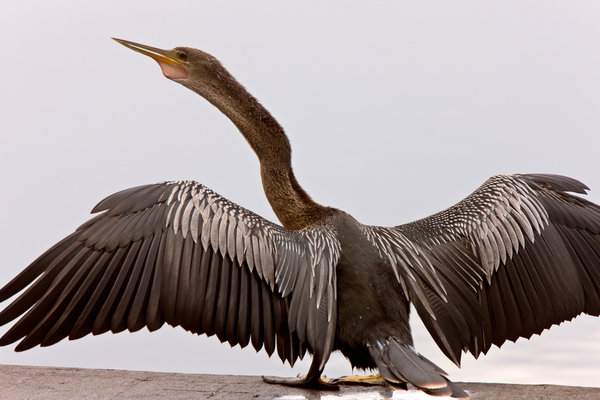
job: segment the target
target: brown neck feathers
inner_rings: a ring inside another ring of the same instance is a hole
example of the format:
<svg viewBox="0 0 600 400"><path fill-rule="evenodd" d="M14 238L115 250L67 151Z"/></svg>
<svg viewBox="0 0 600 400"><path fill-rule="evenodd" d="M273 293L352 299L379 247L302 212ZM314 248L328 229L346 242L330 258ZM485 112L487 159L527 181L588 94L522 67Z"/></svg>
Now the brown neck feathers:
<svg viewBox="0 0 600 400"><path fill-rule="evenodd" d="M278 218L286 228L299 230L316 222L325 215L327 209L313 201L297 182L291 166L291 150L289 141L283 129L264 107L239 84L225 69L215 75L215 79L207 83L203 83L197 87L190 86L190 88L203 96L225 114L237 127L246 139L259 158L261 169L261 176L266 197Z"/></svg>

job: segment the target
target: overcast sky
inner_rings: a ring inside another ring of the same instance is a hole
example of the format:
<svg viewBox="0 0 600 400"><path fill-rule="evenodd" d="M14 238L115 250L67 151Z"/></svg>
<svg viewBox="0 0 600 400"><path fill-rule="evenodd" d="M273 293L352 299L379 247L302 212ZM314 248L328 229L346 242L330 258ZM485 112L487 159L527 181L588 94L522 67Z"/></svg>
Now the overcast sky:
<svg viewBox="0 0 600 400"><path fill-rule="evenodd" d="M463 1L307 1L135 2L22 1L5 3L0 14L0 108L1 117L0 178L5 186L0 197L0 285L6 283L32 260L87 219L89 210L106 195L131 186L171 179L194 179L270 220L277 221L265 200L259 178L257 159L233 125L204 99L163 77L154 62L108 39L113 36L164 48L184 45L203 49L218 57L234 76L273 113L287 131L294 152L293 163L299 181L317 202L344 209L363 223L392 226L422 217L454 204L482 184L489 176L500 173L537 172L564 174L581 180L592 189L588 199L600 203L600 51L600 3L596 1ZM0 363L131 369L207 373L294 375L309 368L306 362L293 370L250 349L240 350L166 326L156 333L108 334L15 354L12 347L0 349ZM436 349L423 327L415 327L417 349L449 371L453 380L597 385L600 374L600 319L587 317L562 325L532 340L509 344L476 361L466 356L460 371ZM333 376L352 372L340 355L331 359L327 374Z"/></svg>

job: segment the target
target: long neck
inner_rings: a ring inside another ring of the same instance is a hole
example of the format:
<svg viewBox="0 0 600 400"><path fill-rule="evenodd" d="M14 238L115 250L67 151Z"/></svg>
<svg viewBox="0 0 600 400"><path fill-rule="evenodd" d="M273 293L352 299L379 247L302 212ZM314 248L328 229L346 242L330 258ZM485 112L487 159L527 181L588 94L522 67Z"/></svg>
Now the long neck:
<svg viewBox="0 0 600 400"><path fill-rule="evenodd" d="M283 129L267 110L234 79L227 71L222 70L211 84L206 84L198 88L191 88L203 96L227 116L237 127L248 142L259 158L261 175L264 190L269 203L282 224L288 229L301 229L315 222L325 214L326 208L314 202L298 183L294 175L291 164L291 150L289 141Z"/></svg>

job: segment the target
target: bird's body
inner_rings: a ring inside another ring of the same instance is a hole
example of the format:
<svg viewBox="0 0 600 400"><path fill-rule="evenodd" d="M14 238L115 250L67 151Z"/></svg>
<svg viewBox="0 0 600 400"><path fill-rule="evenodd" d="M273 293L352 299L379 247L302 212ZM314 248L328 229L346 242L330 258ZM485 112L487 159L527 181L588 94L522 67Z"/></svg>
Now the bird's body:
<svg viewBox="0 0 600 400"><path fill-rule="evenodd" d="M413 344L409 324L409 302L402 298L403 290L396 278L389 262L383 258L365 234L362 226L348 214L340 214L336 219L335 228L341 243L341 256L336 269L338 296L338 317L334 350L340 350L349 359L354 368L371 369L377 367L364 343L374 343L379 338L396 337L409 346ZM398 300L389 302L390 293L394 293Z"/></svg>
<svg viewBox="0 0 600 400"><path fill-rule="evenodd" d="M458 365L463 351L478 355L506 341L529 336L582 313L600 315L600 207L568 192L585 194L586 186L569 177L535 174L495 176L458 204L434 215L412 223L388 227L362 225L346 212L318 204L301 188L292 171L290 143L278 122L210 54L182 47L166 51L118 39L124 45L156 59L165 76L200 94L231 119L257 154L265 194L282 225L274 224L192 181L166 182L123 190L101 201L91 212L100 213L42 255L0 291L2 301L23 290L22 294L0 313L0 325L21 317L1 339L0 346L21 340L16 350L25 350L37 345L48 346L66 337L73 339L109 331L157 329L165 323L197 333L214 334L222 341L274 352L291 365L307 351L313 355L312 366L304 378L265 378L270 382L294 385L330 387L318 380L332 351L340 350L356 368L376 369L391 386L405 388L408 382L432 395L468 396L448 379L443 371L415 351L408 321L411 303L443 352Z"/></svg>

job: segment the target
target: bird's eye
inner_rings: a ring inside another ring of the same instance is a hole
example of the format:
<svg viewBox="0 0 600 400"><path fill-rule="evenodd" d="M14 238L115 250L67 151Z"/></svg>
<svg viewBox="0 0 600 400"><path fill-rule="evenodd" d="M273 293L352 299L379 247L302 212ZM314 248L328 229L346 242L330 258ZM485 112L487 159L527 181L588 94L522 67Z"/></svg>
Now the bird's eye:
<svg viewBox="0 0 600 400"><path fill-rule="evenodd" d="M177 54L178 58L182 61L187 61L187 54L186 54L182 52L178 52Z"/></svg>

